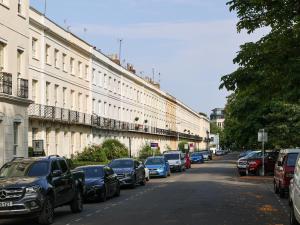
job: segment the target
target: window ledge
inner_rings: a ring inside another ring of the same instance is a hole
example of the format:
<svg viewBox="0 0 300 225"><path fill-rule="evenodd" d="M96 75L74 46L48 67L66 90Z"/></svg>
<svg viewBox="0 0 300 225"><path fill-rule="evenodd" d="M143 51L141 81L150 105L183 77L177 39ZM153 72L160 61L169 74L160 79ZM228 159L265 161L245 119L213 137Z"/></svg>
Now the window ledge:
<svg viewBox="0 0 300 225"><path fill-rule="evenodd" d="M2 6L9 10L10 8L7 3L0 3L0 6Z"/></svg>
<svg viewBox="0 0 300 225"><path fill-rule="evenodd" d="M25 20L26 20L26 18L23 14L19 13L18 12L18 16Z"/></svg>

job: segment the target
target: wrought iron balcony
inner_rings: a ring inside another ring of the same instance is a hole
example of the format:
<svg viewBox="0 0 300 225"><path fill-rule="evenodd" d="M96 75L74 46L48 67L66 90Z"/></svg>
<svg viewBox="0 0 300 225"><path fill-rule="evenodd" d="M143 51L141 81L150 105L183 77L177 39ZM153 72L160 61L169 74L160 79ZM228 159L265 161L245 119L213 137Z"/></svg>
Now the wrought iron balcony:
<svg viewBox="0 0 300 225"><path fill-rule="evenodd" d="M168 136L176 138L179 136L180 138L185 139L198 141L202 141L202 137L195 135L191 135L170 130L167 130L140 124L124 122L122 121L106 118L96 115L92 115L62 108L37 104L31 104L28 110L28 114L31 119L37 119L53 121L62 123L73 124L77 124L84 125L106 130L126 131L144 133L162 135Z"/></svg>
<svg viewBox="0 0 300 225"><path fill-rule="evenodd" d="M7 95L12 95L12 74L4 72L0 72L0 93L9 94Z"/></svg>
<svg viewBox="0 0 300 225"><path fill-rule="evenodd" d="M28 80L26 79L18 78L18 86L17 93L18 97L24 98L28 98Z"/></svg>

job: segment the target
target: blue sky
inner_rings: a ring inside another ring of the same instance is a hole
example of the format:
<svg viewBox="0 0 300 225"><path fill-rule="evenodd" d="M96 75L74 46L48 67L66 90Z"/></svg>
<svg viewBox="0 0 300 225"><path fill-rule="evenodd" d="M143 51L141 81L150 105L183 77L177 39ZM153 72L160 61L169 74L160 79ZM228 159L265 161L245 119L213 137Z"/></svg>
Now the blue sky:
<svg viewBox="0 0 300 225"><path fill-rule="evenodd" d="M109 1L99 0L47 0L47 8L46 15L51 19L62 26L70 26L71 31L98 48L106 54L118 53L118 39L123 38L122 53L122 58L127 63L133 64L137 70L145 75L152 75L152 67L156 74L161 73L161 88L176 97L194 109L209 114L214 107L224 107L228 93L218 89L221 76L234 71L236 67L232 61L241 44L247 41L257 40L264 32L260 31L250 36L244 32L237 34L235 25L237 21L235 13L230 13L226 4L227 0L113 0ZM43 12L45 0L30 0L32 6ZM160 79L157 74L154 79Z"/></svg>

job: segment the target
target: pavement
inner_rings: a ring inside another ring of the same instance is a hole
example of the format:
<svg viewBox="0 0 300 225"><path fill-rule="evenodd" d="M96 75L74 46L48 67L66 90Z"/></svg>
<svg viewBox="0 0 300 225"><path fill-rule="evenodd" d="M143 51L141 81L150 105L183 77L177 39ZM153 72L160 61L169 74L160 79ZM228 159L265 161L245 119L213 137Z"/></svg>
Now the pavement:
<svg viewBox="0 0 300 225"><path fill-rule="evenodd" d="M86 204L83 212L79 214L72 214L67 206L55 210L55 225L135 225L233 225L288 225L288 206L287 199L281 199L273 193L272 186L272 177L239 177L236 170L235 165L237 155L233 154L229 154L225 156L217 157L212 161L198 165L192 165L192 169L182 173L174 173L168 178L160 178L152 179L144 187L138 186L134 189L128 189L122 190L120 197L110 199L106 202L102 203L92 203ZM28 219L20 219L6 220L0 219L0 225L35 225L35 221Z"/></svg>

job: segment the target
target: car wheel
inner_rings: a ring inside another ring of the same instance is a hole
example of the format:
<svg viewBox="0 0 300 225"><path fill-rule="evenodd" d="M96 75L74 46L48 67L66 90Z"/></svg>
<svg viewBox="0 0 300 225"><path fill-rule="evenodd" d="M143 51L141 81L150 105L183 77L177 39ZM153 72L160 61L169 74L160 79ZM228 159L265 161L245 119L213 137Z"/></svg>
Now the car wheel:
<svg viewBox="0 0 300 225"><path fill-rule="evenodd" d="M292 203L290 206L290 225L299 225L299 223L296 219L294 212L294 208Z"/></svg>
<svg viewBox="0 0 300 225"><path fill-rule="evenodd" d="M130 183L130 188L133 189L136 187L136 177L134 177L134 178L131 184Z"/></svg>
<svg viewBox="0 0 300 225"><path fill-rule="evenodd" d="M168 172L168 176L171 176L171 172L169 168Z"/></svg>
<svg viewBox="0 0 300 225"><path fill-rule="evenodd" d="M38 217L38 223L44 225L49 225L53 223L54 217L54 208L53 203L50 197L46 197L42 210L39 216Z"/></svg>
<svg viewBox="0 0 300 225"><path fill-rule="evenodd" d="M167 170L163 176L163 178L167 178L168 176L168 172Z"/></svg>
<svg viewBox="0 0 300 225"><path fill-rule="evenodd" d="M146 178L144 177L142 181L140 183L141 186L145 186L146 184Z"/></svg>
<svg viewBox="0 0 300 225"><path fill-rule="evenodd" d="M76 191L75 195L70 205L71 211L74 213L78 213L82 211L83 209L83 200L81 191L77 190L79 191Z"/></svg>
<svg viewBox="0 0 300 225"><path fill-rule="evenodd" d="M274 188L274 193L277 194L279 193L279 189L276 183L276 181L274 181L274 186L273 184Z"/></svg>
<svg viewBox="0 0 300 225"><path fill-rule="evenodd" d="M117 197L121 196L120 195L121 190L120 185L118 182L117 186L116 191L114 196Z"/></svg>
<svg viewBox="0 0 300 225"><path fill-rule="evenodd" d="M99 197L99 201L101 202L105 202L107 199L107 188L105 184L104 187Z"/></svg>
<svg viewBox="0 0 300 225"><path fill-rule="evenodd" d="M279 184L279 194L280 198L284 198L285 196L285 192L284 188L281 188Z"/></svg>
<svg viewBox="0 0 300 225"><path fill-rule="evenodd" d="M241 176L245 176L247 174L244 172L239 171L239 175Z"/></svg>

